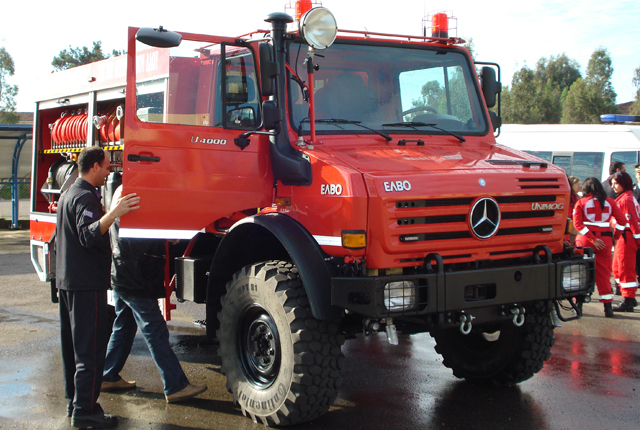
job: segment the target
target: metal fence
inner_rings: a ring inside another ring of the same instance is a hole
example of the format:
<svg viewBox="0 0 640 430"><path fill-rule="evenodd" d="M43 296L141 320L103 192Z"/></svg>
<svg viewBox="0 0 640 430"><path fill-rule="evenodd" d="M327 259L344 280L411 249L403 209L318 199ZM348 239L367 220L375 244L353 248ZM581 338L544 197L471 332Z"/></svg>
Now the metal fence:
<svg viewBox="0 0 640 430"><path fill-rule="evenodd" d="M11 220L14 212L14 205L17 205L17 209L18 219L29 219L30 189L30 177L24 177L26 178L21 178L16 182L18 195L16 202L13 201L12 190L12 178L0 178L0 219L3 218Z"/></svg>

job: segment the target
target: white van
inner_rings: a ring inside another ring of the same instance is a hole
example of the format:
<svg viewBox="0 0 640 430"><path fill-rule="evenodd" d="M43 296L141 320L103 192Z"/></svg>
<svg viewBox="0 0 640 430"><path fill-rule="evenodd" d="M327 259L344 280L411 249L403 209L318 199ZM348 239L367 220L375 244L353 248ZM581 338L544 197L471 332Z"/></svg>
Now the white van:
<svg viewBox="0 0 640 430"><path fill-rule="evenodd" d="M502 126L496 141L500 144L524 151L563 168L568 175L578 177L583 181L588 177L596 177L604 181L609 177L609 165L615 161L622 161L633 179L636 181L633 166L640 163L640 125L612 124L598 124L576 125L566 124L532 125L508 124Z"/></svg>

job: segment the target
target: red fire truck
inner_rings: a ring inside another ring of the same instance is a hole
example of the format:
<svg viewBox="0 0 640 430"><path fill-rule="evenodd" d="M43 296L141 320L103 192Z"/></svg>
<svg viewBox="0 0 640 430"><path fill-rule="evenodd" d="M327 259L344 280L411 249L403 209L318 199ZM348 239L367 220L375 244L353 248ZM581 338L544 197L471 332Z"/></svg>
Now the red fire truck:
<svg viewBox="0 0 640 430"><path fill-rule="evenodd" d="M460 39L447 34L447 15L437 14L432 35L415 36L338 30L333 15L325 8L301 9L297 21L282 11L266 16L270 29L234 37L211 36L147 28L129 28L127 54L54 74L43 80L35 116L31 224L32 260L42 280L52 283L52 299L56 298L53 236L58 198L77 176L76 155L86 146L101 145L110 154L114 183L121 180L125 192L141 196L141 208L122 218L120 233L125 237L182 239L183 251L169 262L175 275L163 307L168 319L171 297L206 304L207 334L220 340L219 353L228 388L244 414L271 426L309 421L327 411L341 387L344 340L384 331L392 344L400 336L429 331L437 341L436 349L456 376L479 384L510 385L528 379L542 368L554 342L551 314L565 320L581 317L581 304L590 299L594 283L594 261L590 250L572 250L565 242L570 189L563 170L525 153L496 144L494 136L500 117L487 109L499 104L500 81L498 65L474 63Z"/></svg>

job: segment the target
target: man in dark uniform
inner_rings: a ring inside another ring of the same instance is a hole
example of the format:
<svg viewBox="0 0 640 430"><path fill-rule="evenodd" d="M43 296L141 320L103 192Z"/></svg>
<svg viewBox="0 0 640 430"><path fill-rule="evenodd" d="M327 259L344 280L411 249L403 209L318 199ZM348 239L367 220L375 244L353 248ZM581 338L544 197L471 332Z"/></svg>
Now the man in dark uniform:
<svg viewBox="0 0 640 430"><path fill-rule="evenodd" d="M609 171L609 178L602 182L603 187L606 193L608 198L616 199L617 195L611 187L610 182L612 176L619 172L626 172L626 166L623 162L619 161L615 161L610 164Z"/></svg>
<svg viewBox="0 0 640 430"><path fill-rule="evenodd" d="M109 161L101 147L89 147L82 151L78 159L79 177L71 187L62 194L58 204L56 232L56 283L59 293L62 358L68 416L72 417L71 424L78 428L109 428L117 425L117 417L104 413L97 401L100 392L106 347L109 335L107 311L107 290L110 284L111 251L108 230L116 218L138 208L139 198L131 193L113 204L111 210L105 214L96 187L102 186L109 173Z"/></svg>

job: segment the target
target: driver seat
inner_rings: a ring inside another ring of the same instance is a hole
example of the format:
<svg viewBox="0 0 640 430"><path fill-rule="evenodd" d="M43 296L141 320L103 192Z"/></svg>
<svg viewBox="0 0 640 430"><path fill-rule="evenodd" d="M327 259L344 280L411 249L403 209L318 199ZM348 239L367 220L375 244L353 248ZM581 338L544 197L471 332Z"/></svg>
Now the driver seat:
<svg viewBox="0 0 640 430"><path fill-rule="evenodd" d="M364 120L377 110L377 100L373 91L364 85L363 78L359 75L346 73L332 77L326 86L317 91L315 98L316 115L318 119L343 119L360 121Z"/></svg>

